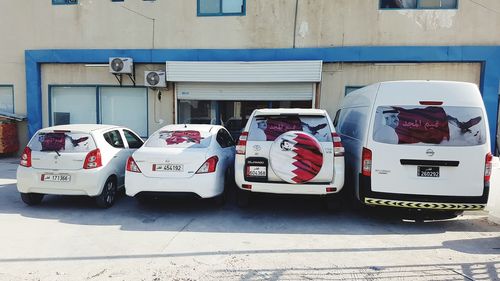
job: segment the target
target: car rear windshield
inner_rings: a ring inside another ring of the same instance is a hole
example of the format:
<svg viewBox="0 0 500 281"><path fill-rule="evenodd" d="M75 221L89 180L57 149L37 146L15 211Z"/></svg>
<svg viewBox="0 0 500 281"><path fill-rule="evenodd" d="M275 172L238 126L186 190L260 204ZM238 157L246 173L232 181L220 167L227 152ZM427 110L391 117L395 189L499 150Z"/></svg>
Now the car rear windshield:
<svg viewBox="0 0 500 281"><path fill-rule="evenodd" d="M32 140L28 145L32 151L45 151L49 152L51 151L55 151L63 153L69 153L88 152L97 148L91 135L87 133L61 132L55 132L38 132Z"/></svg>
<svg viewBox="0 0 500 281"><path fill-rule="evenodd" d="M211 141L212 135L208 132L193 130L163 130L153 134L147 141L145 144L146 147L161 147L194 148L205 148L209 146Z"/></svg>
<svg viewBox="0 0 500 281"><path fill-rule="evenodd" d="M324 116L310 116L288 115L271 115L269 116L256 116L251 122L249 131L248 140L251 141L273 141L282 134L289 131L301 131L309 133L315 137L320 142L332 142L331 130L326 117Z"/></svg>
<svg viewBox="0 0 500 281"><path fill-rule="evenodd" d="M428 145L459 146L468 146L481 145L486 142L486 128L484 118L483 109L476 107L442 106L380 106L376 109L373 133L373 140L380 143L395 144Z"/></svg>

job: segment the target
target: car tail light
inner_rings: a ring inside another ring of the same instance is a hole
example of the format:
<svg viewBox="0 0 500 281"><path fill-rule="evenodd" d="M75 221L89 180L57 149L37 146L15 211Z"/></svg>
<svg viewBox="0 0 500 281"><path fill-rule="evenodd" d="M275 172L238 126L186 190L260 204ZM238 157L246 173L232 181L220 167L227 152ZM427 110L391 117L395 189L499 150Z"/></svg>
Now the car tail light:
<svg viewBox="0 0 500 281"><path fill-rule="evenodd" d="M341 138L339 134L335 133L332 133L333 142L334 146L334 156L344 156L344 152L345 152L344 148L341 142Z"/></svg>
<svg viewBox="0 0 500 281"><path fill-rule="evenodd" d="M99 149L95 149L95 150L90 151L87 155L84 162L83 168L86 169L92 169L97 168L102 166L102 163L101 154Z"/></svg>
<svg viewBox="0 0 500 281"><path fill-rule="evenodd" d="M490 179L492 171L492 161L493 157L491 153L487 153L485 159L485 163L484 178L484 182L487 183L491 180Z"/></svg>
<svg viewBox="0 0 500 281"><path fill-rule="evenodd" d="M327 194L329 192L333 192L337 191L337 188L333 187L327 187L326 190Z"/></svg>
<svg viewBox="0 0 500 281"><path fill-rule="evenodd" d="M362 175L370 177L371 176L372 162L372 154L371 150L368 149L363 147L362 154Z"/></svg>
<svg viewBox="0 0 500 281"><path fill-rule="evenodd" d="M251 190L252 189L252 185L246 184L242 184L242 188L245 189Z"/></svg>
<svg viewBox="0 0 500 281"><path fill-rule="evenodd" d="M126 171L138 173L141 173L141 171L135 161L132 156L130 156L127 161L126 167Z"/></svg>
<svg viewBox="0 0 500 281"><path fill-rule="evenodd" d="M239 138L238 145L237 143L236 150L236 154L245 154L246 150L246 145L248 136L248 132L242 132Z"/></svg>
<svg viewBox="0 0 500 281"><path fill-rule="evenodd" d="M204 162L204 164L200 167L196 173L197 174L210 173L215 172L217 163L218 161L218 157L216 156L212 156Z"/></svg>
<svg viewBox="0 0 500 281"><path fill-rule="evenodd" d="M26 167L30 167L32 166L31 159L31 150L29 147L25 147L21 156L20 163L20 165Z"/></svg>

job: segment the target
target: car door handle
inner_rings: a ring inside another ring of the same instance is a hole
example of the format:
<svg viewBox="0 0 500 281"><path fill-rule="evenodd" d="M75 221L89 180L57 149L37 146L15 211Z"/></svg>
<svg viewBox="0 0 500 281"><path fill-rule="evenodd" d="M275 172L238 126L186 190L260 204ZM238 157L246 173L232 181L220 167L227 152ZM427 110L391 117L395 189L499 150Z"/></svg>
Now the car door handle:
<svg viewBox="0 0 500 281"><path fill-rule="evenodd" d="M114 158L118 158L118 156L116 155L114 156L112 157Z"/></svg>

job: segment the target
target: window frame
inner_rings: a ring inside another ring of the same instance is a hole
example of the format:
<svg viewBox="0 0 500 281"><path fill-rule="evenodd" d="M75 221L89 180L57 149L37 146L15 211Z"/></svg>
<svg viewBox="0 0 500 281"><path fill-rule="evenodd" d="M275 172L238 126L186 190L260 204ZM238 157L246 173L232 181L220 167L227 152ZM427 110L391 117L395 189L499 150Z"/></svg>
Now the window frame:
<svg viewBox="0 0 500 281"><path fill-rule="evenodd" d="M384 0L379 0L379 10L458 10L459 6L459 0L456 0L456 4L454 8L448 8L434 7L430 7L426 8L420 7L420 0L416 0L416 7L414 8L383 8L382 5L382 1Z"/></svg>
<svg viewBox="0 0 500 281"><path fill-rule="evenodd" d="M15 100L14 95L15 97L14 89L14 85L12 84L0 84L0 88L10 88L11 90L12 107L12 111L11 113L15 114Z"/></svg>
<svg viewBox="0 0 500 281"><path fill-rule="evenodd" d="M222 10L223 5L223 1L231 1L229 0L219 0L220 2L220 12L218 13L207 13L201 12L200 7L200 1L204 1L202 0L197 0L197 17L203 17L222 16L245 16L246 14L246 0L242 0L242 12L240 13L224 13Z"/></svg>
<svg viewBox="0 0 500 281"><path fill-rule="evenodd" d="M75 2L74 3L68 2L71 0L64 0L64 3L58 2L55 1L57 0L52 0L52 5L77 5L79 4L79 0L75 0Z"/></svg>
<svg viewBox="0 0 500 281"><path fill-rule="evenodd" d="M147 87L143 86L123 86L109 85L83 84L48 84L48 122L49 126L53 126L53 122L52 99L52 88L60 88L67 87L71 88L82 87L95 88L96 112L96 124L102 124L101 117L101 112L100 89L108 87L109 88L134 88L145 89L146 91L146 136L138 136L141 138L147 138L150 132L149 127L149 91Z"/></svg>

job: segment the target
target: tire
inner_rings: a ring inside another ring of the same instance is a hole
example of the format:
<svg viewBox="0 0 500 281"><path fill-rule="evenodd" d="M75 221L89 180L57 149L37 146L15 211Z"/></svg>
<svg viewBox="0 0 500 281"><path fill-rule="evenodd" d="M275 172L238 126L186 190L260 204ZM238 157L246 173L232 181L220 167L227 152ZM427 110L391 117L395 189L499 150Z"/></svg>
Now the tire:
<svg viewBox="0 0 500 281"><path fill-rule="evenodd" d="M237 202L238 207L242 208L246 208L250 205L251 193L251 192L243 190L239 188L238 188L236 196Z"/></svg>
<svg viewBox="0 0 500 281"><path fill-rule="evenodd" d="M36 205L40 204L44 196L44 194L34 193L20 193L22 201L26 204L30 206Z"/></svg>
<svg viewBox="0 0 500 281"><path fill-rule="evenodd" d="M111 207L114 203L116 199L117 193L117 187L116 180L110 177L107 180L100 195L99 194L96 198L96 204L101 208L107 208Z"/></svg>

